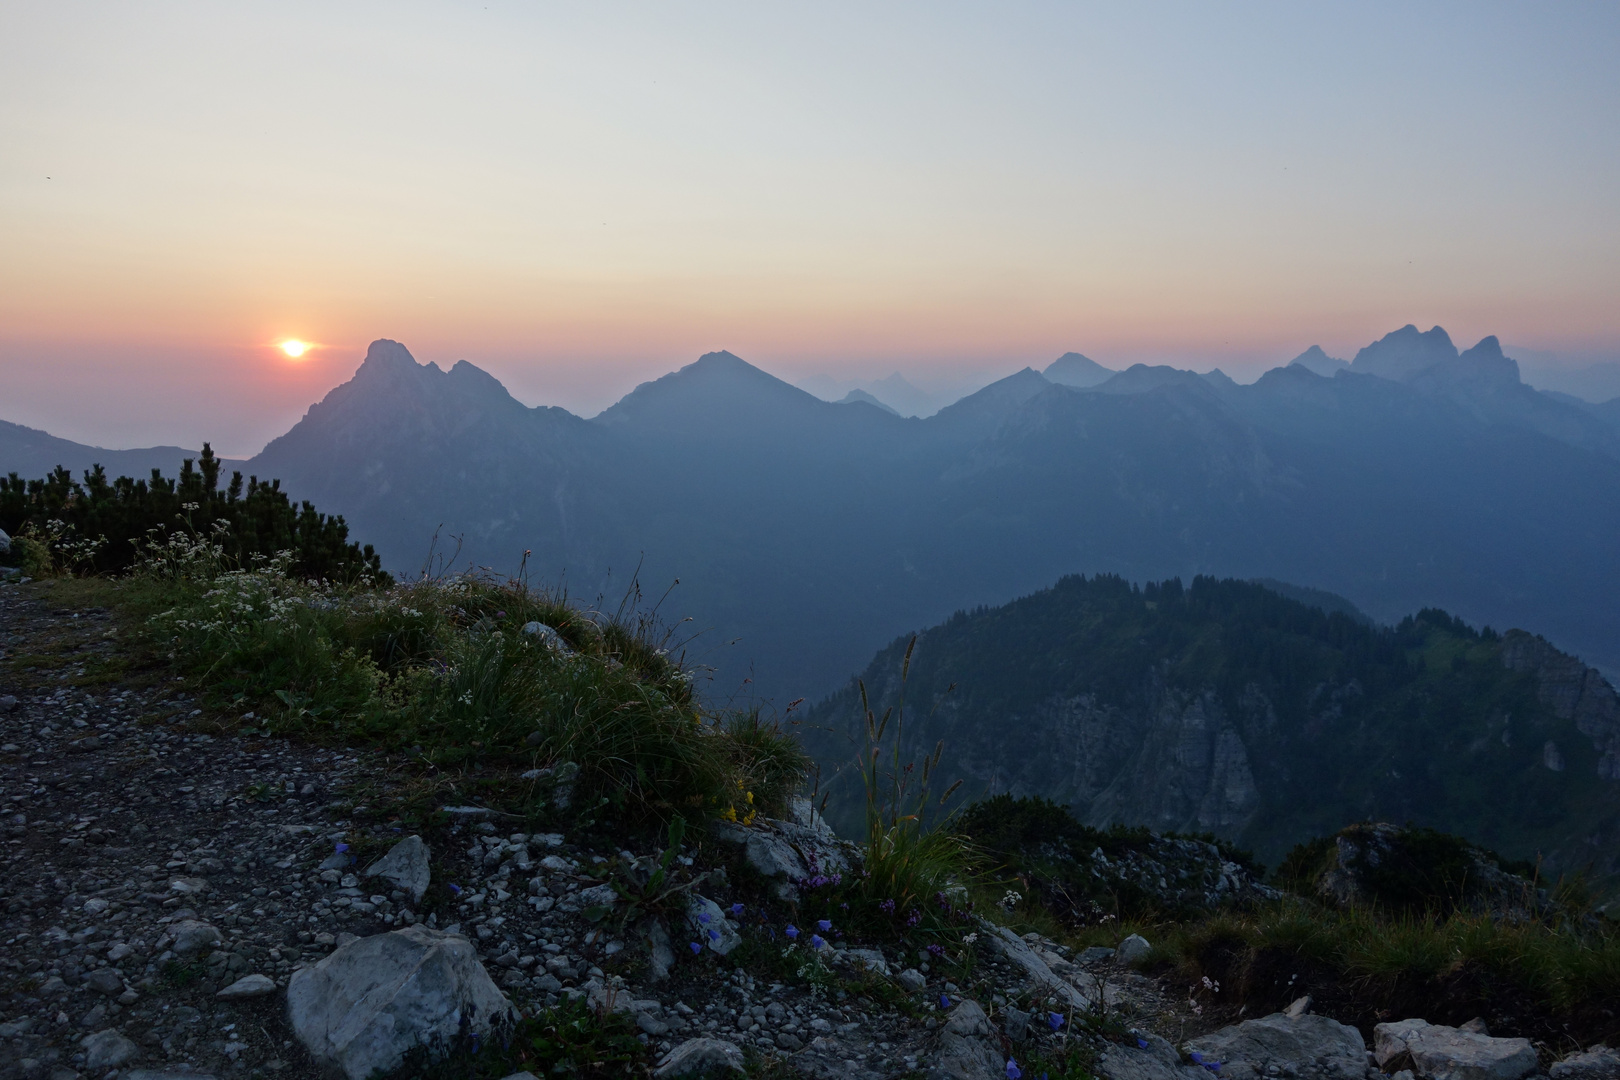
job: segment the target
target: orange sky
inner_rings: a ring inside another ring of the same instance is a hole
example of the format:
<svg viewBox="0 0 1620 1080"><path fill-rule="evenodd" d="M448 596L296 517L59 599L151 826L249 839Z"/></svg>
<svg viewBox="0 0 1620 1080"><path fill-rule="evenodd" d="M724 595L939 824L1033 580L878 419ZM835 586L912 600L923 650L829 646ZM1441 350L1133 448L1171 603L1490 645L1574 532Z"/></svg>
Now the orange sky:
<svg viewBox="0 0 1620 1080"><path fill-rule="evenodd" d="M1484 335L1578 359L1620 355L1620 78L1613 63L1620 9L1601 5L1365 5L1339 11L1175 5L1112 11L1039 3L1011 11L949 5L632 7L567 12L496 3L481 11L430 6L178 5L136 10L65 4L9 12L0 37L0 417L107 446L176 441L250 454L351 371L371 337L399 338L424 360L472 359L528 401L594 412L639 382L722 347L788 377L1008 371L1076 348L1111 366L1155 359L1249 376L1317 342L1340 356L1406 322L1443 325L1464 345ZM286 336L321 344L299 364L272 350Z"/></svg>

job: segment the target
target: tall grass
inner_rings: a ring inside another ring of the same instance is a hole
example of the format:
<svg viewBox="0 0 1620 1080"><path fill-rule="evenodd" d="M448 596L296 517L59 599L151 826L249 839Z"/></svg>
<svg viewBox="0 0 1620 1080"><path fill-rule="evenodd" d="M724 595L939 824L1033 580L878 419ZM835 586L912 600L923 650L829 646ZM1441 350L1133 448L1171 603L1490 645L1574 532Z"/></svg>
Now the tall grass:
<svg viewBox="0 0 1620 1080"><path fill-rule="evenodd" d="M156 549L122 585L126 602L146 615L152 639L201 684L213 705L247 714L274 733L408 749L440 767L516 772L570 761L580 767L575 789L585 800L607 800L628 815L721 812L748 794L763 808L778 810L802 782L807 760L795 740L757 714L707 711L694 693L693 680L646 619L626 624L519 581L467 576L380 587L301 580L290 573L290 559L261 559L248 568L233 568L218 547L198 540L188 550ZM539 622L556 634L524 631Z"/></svg>
<svg viewBox="0 0 1620 1080"><path fill-rule="evenodd" d="M878 921L908 931L960 934L970 903L967 898L969 874L966 844L952 827L953 815L943 809L961 782L952 783L936 800L933 789L944 745L939 745L919 763L902 759L905 718L905 687L917 638L912 638L901 661L900 690L895 704L878 716L870 706L864 682L859 684L866 740L859 766L865 792L864 873L845 890L858 902L857 909L879 913Z"/></svg>

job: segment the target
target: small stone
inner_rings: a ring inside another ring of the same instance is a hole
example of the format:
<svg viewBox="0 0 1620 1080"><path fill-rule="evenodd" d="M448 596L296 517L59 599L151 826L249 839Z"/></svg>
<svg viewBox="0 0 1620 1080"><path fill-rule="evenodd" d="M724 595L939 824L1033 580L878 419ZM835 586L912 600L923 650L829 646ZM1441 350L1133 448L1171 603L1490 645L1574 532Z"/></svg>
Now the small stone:
<svg viewBox="0 0 1620 1080"><path fill-rule="evenodd" d="M122 993L124 988L122 979L117 972L109 968L98 968L85 977L84 984L90 989L107 996L115 996Z"/></svg>
<svg viewBox="0 0 1620 1080"><path fill-rule="evenodd" d="M431 880L430 850L420 836L413 835L397 843L389 852L370 866L364 872L367 877L380 877L411 894L412 902L420 902Z"/></svg>
<svg viewBox="0 0 1620 1080"><path fill-rule="evenodd" d="M0 713L9 713L18 707L18 699L12 695L0 695Z"/></svg>
<svg viewBox="0 0 1620 1080"><path fill-rule="evenodd" d="M1307 994L1296 999L1289 1005L1284 1014L1290 1019L1296 1019L1309 1013L1313 1003L1311 995Z"/></svg>
<svg viewBox="0 0 1620 1080"><path fill-rule="evenodd" d="M135 1043L113 1029L106 1029L85 1037L82 1043L86 1056L85 1066L93 1071L120 1067L134 1058L139 1052Z"/></svg>
<svg viewBox="0 0 1620 1080"><path fill-rule="evenodd" d="M925 988L927 983L926 977L921 972L914 968L908 968L900 973L897 977L897 981L910 992L919 992Z"/></svg>
<svg viewBox="0 0 1620 1080"><path fill-rule="evenodd" d="M276 989L275 981L265 975L256 973L239 979L216 993L216 997L223 1000L235 1000L259 997L274 993Z"/></svg>
<svg viewBox="0 0 1620 1080"><path fill-rule="evenodd" d="M1088 964L1110 958L1115 955L1116 949L1100 946L1091 946L1082 951L1076 959L1079 964Z"/></svg>

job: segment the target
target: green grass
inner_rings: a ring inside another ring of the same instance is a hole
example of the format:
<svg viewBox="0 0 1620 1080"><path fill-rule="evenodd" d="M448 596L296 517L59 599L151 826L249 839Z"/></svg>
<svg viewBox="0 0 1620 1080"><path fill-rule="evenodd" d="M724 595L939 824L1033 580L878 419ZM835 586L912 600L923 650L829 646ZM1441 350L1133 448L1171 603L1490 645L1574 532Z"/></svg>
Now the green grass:
<svg viewBox="0 0 1620 1080"><path fill-rule="evenodd" d="M1305 991L1338 999L1342 1019L1445 1001L1472 1015L1490 1010L1516 1015L1526 1028L1542 1023L1580 1033L1588 1042L1620 1033L1613 1010L1598 1007L1620 1000L1620 935L1596 922L1510 923L1479 915L1388 915L1367 909L1334 910L1306 901L1291 899L1248 913L1225 912L1196 922L1141 928L1174 974L1191 986L1206 976L1220 983L1229 1002L1274 1007Z"/></svg>
<svg viewBox="0 0 1620 1080"><path fill-rule="evenodd" d="M651 1056L647 1048L636 1038L637 1030L630 1018L619 1012L598 1013L582 1000L568 1000L523 1019L507 1031L462 1034L451 1047L439 1048L435 1054L419 1050L391 1073L388 1080L498 1080L520 1070L544 1077L553 1075L584 1078L645 1077Z"/></svg>
<svg viewBox="0 0 1620 1080"><path fill-rule="evenodd" d="M694 694L692 675L664 650L649 621L618 622L516 581L466 577L383 587L304 581L292 575L286 559L259 560L251 570L224 570L214 560L201 558L177 566L172 559L109 584L113 602L135 617L146 648L193 680L209 708L228 716L254 715L243 725L273 735L353 745L362 743L407 753L426 769L497 779L567 762L578 765L573 802L630 822L684 815L695 819L755 807L776 813L802 782L807 760L796 742L757 712L709 711ZM533 784L506 784L509 796L537 806L550 790ZM550 625L568 647L560 650L522 629L530 621Z"/></svg>

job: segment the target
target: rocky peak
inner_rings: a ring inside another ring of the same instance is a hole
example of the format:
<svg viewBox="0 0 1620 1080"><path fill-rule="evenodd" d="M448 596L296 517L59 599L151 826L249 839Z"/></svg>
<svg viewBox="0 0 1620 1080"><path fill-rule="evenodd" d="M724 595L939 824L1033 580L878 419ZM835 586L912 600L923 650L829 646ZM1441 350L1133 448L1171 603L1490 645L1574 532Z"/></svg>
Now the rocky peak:
<svg viewBox="0 0 1620 1080"><path fill-rule="evenodd" d="M1359 351L1348 369L1359 374L1370 374L1396 381L1405 382L1436 364L1457 359L1457 349L1444 329L1438 326L1422 333L1411 323Z"/></svg>

